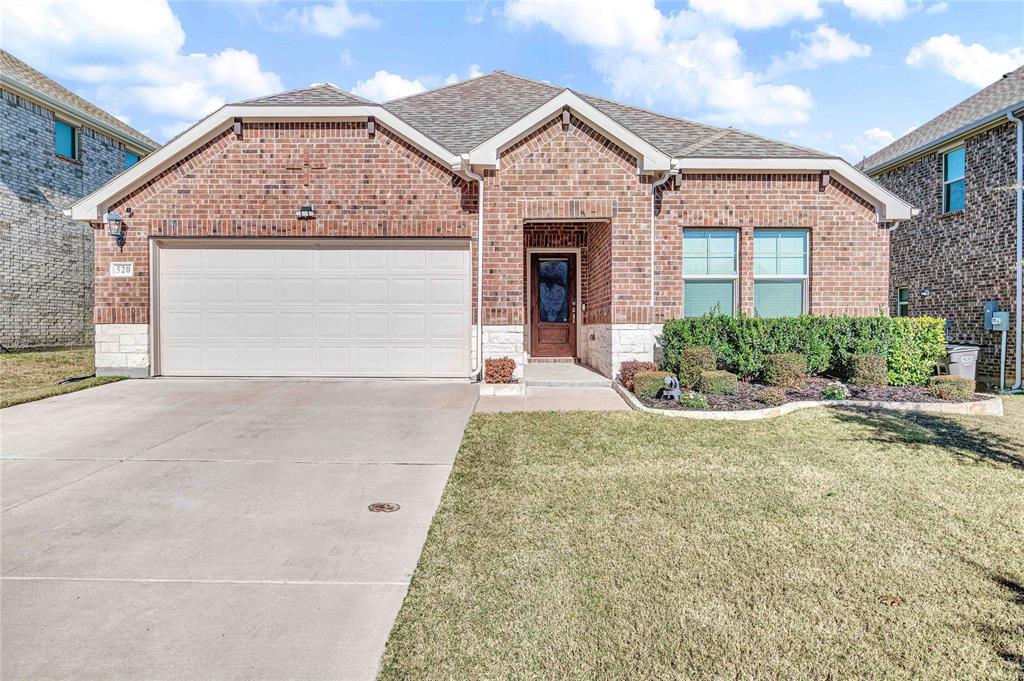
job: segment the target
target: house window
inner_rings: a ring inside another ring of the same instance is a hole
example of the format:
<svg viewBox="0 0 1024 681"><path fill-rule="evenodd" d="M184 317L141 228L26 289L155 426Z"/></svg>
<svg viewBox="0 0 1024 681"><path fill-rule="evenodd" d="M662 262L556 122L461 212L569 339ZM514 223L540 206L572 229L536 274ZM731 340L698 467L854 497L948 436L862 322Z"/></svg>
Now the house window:
<svg viewBox="0 0 1024 681"><path fill-rule="evenodd" d="M763 317L782 317L802 315L806 309L808 269L808 232L804 230L754 230L754 314Z"/></svg>
<svg viewBox="0 0 1024 681"><path fill-rule="evenodd" d="M54 120L55 144L55 150L58 155L71 159L78 159L78 148L77 131L73 126L58 120Z"/></svg>
<svg viewBox="0 0 1024 681"><path fill-rule="evenodd" d="M127 169L138 163L140 159L139 155L132 152L126 151L124 155L124 168Z"/></svg>
<svg viewBox="0 0 1024 681"><path fill-rule="evenodd" d="M943 188L943 212L948 213L963 210L965 202L965 148L961 147L943 154L944 181Z"/></svg>
<svg viewBox="0 0 1024 681"><path fill-rule="evenodd" d="M734 311L737 273L737 232L733 230L688 230L684 232L683 255L684 293L684 317L699 317L716 310L722 314L732 315Z"/></svg>
<svg viewBox="0 0 1024 681"><path fill-rule="evenodd" d="M909 316L910 289L907 287L899 287L897 291L896 312L896 316L901 317L905 317Z"/></svg>

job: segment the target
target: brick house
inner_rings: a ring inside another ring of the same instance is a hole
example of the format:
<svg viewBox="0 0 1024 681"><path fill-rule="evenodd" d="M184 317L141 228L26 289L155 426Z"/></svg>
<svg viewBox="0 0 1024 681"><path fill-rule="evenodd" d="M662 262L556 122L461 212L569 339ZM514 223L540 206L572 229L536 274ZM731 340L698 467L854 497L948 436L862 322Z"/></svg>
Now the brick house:
<svg viewBox="0 0 1024 681"><path fill-rule="evenodd" d="M1021 129L1020 117L1024 111L1024 70L1022 66L865 159L859 166L882 185L919 209L917 215L891 233L891 257L889 304L893 314L938 316L948 320L947 335L951 342L980 345L978 375L988 383L999 383L1001 334L985 329L984 304L996 300L1000 310L1010 311L1006 365L1006 383L1019 385L1021 377Z"/></svg>
<svg viewBox="0 0 1024 681"><path fill-rule="evenodd" d="M35 70L5 51L0 50L0 277L0 345L8 349L93 344L93 230L63 213L72 203L111 179L159 146L149 138Z"/></svg>
<svg viewBox="0 0 1024 681"><path fill-rule="evenodd" d="M73 207L73 216L96 228L97 370L135 375L300 375L458 377L477 376L480 357L576 359L611 377L622 360L653 357L661 322L714 309L763 314L877 314L887 306L888 227L909 217L911 207L838 158L736 130L700 125L500 72L380 105L325 84L226 106ZM109 234L123 231L121 246Z"/></svg>

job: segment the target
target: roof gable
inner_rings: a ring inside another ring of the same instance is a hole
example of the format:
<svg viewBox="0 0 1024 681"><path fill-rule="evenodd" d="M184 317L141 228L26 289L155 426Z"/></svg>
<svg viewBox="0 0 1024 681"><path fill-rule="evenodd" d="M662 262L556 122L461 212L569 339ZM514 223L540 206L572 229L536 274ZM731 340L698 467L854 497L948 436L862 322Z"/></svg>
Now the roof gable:
<svg viewBox="0 0 1024 681"><path fill-rule="evenodd" d="M864 159L858 166L871 174L894 161L923 150L933 145L984 124L992 117L1019 106L1024 107L1024 65L988 86Z"/></svg>

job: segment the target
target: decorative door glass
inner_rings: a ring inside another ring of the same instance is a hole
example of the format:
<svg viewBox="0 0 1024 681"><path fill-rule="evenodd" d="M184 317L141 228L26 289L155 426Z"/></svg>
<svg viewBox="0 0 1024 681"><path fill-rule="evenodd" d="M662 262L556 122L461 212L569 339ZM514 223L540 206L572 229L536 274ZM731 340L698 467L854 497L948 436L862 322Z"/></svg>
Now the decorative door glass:
<svg viewBox="0 0 1024 681"><path fill-rule="evenodd" d="M547 323L567 323L569 318L569 259L541 259L539 263L538 292L540 317L540 321Z"/></svg>

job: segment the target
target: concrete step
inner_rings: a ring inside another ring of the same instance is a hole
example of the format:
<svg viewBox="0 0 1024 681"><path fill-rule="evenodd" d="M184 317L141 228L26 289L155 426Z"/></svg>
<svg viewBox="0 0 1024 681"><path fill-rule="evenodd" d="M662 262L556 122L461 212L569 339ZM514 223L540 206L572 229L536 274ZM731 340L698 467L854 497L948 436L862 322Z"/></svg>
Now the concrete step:
<svg viewBox="0 0 1024 681"><path fill-rule="evenodd" d="M580 364L542 362L538 363L530 362L525 365L523 383L528 387L577 388L609 387L612 383L610 379Z"/></svg>

